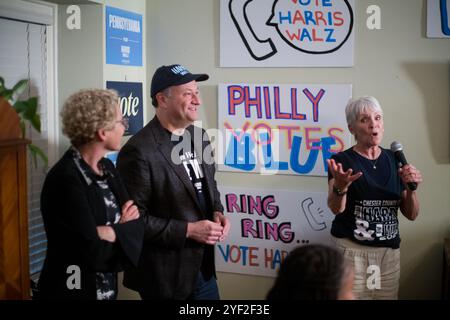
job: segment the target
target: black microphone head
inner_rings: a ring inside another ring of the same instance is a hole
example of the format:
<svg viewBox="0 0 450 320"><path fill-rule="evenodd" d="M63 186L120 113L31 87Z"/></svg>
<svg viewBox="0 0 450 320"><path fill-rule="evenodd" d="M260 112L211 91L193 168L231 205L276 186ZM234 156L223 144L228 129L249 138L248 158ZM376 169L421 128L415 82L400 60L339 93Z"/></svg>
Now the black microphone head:
<svg viewBox="0 0 450 320"><path fill-rule="evenodd" d="M395 152L402 151L403 149L403 147L401 143L396 141L394 141L392 142L390 147L391 151L395 153Z"/></svg>

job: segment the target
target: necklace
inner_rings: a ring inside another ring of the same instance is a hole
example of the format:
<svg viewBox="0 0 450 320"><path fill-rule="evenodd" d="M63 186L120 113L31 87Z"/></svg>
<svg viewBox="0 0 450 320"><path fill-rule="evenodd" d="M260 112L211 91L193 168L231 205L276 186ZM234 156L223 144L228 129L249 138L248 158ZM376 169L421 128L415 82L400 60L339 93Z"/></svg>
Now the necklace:
<svg viewBox="0 0 450 320"><path fill-rule="evenodd" d="M355 150L356 152L364 158L370 161L371 164L373 169L376 170L377 168L376 163L377 165L377 163L381 157L383 153L383 152L382 148L379 155L376 159L373 160L368 158L364 155L360 153L361 152Z"/></svg>
<svg viewBox="0 0 450 320"><path fill-rule="evenodd" d="M375 170L377 169L376 165L381 156L381 152L378 158L374 160L368 159L372 164L373 169Z"/></svg>
<svg viewBox="0 0 450 320"><path fill-rule="evenodd" d="M375 160L369 159L368 159L371 163L374 170L378 169L377 168L377 166L376 165L379 160L382 156L383 152L382 148L379 155Z"/></svg>

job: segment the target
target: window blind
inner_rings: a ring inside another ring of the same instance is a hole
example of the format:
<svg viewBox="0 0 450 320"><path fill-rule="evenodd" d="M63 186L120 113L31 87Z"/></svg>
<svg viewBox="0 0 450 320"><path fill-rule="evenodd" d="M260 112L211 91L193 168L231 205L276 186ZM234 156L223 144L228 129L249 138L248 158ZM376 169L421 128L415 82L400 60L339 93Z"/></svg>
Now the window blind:
<svg viewBox="0 0 450 320"><path fill-rule="evenodd" d="M0 18L0 75L4 78L6 86L10 88L21 79L29 79L28 89L21 98L26 98L37 95L39 103L38 109L41 117L41 134L28 126L27 130L28 138L46 153L48 149L47 126L49 120L47 116L47 55L46 26ZM45 176L45 169L41 160L36 167L28 152L27 166L28 190L28 209L30 272L33 278L37 277L42 267L46 252L46 237L40 210L40 194Z"/></svg>

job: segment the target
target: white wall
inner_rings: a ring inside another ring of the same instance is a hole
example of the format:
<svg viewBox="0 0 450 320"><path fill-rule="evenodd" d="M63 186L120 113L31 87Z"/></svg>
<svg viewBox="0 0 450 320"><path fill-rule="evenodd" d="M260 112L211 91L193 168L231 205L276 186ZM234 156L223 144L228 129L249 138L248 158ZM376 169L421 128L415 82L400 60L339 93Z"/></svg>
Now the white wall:
<svg viewBox="0 0 450 320"><path fill-rule="evenodd" d="M207 72L211 79L200 86L203 98L202 120L205 128L217 128L217 85L222 82L289 83L353 83L353 96L372 95L379 99L385 114L385 135L383 145L387 148L393 140L401 141L405 148L407 158L422 171L425 180L420 187L421 213L415 223L400 218L402 269L400 299L435 299L440 297L440 281L442 265L443 238L450 237L450 200L448 186L450 179L450 101L449 97L450 39L426 39L426 0L356 0L355 25L355 65L351 68L219 68L219 0L200 0L190 1L168 0L152 0L147 3L147 55L148 85L155 69L162 64L182 63L193 72ZM326 178L319 177L273 176L268 177L252 174L218 172L216 177L219 184L244 187L287 189L309 191L325 191L327 187ZM269 278L225 273L218 274L222 299L263 299L273 282L273 278ZM382 29L371 31L366 28L366 7L375 3L381 7ZM149 100L147 104L149 110L147 121L154 112Z"/></svg>
<svg viewBox="0 0 450 320"><path fill-rule="evenodd" d="M68 5L58 5L57 52L57 66L58 76L57 83L59 103L59 110L61 110L64 102L71 94L80 89L85 88L101 88L103 85L103 64L102 55L104 50L101 45L102 37L102 6L97 4L80 5L81 15L81 29L69 30L66 26L66 21L69 16L66 12ZM70 144L69 140L62 134L62 129L60 125L60 140L59 150L61 155L67 149Z"/></svg>

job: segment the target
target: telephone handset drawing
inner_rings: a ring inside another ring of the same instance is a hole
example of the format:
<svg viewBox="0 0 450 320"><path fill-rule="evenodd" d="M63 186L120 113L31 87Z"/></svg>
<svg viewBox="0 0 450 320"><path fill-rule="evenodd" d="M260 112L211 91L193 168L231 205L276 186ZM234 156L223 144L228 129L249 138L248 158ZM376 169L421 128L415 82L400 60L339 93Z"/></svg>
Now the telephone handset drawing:
<svg viewBox="0 0 450 320"><path fill-rule="evenodd" d="M313 201L311 197L304 199L301 204L301 207L304 214L309 224L313 230L318 231L322 230L326 228L326 224L322 219L318 220L311 210L311 207L313 203ZM323 212L319 207L317 210L318 214L320 217Z"/></svg>
<svg viewBox="0 0 450 320"><path fill-rule="evenodd" d="M449 0L440 0L440 4L441 22L441 27L442 31L445 35L450 36L449 17L449 11L447 6L450 2Z"/></svg>
<svg viewBox="0 0 450 320"><path fill-rule="evenodd" d="M271 39L262 40L257 37L249 22L246 11L249 3L254 0L229 0L229 9L231 17L237 29L240 36L251 56L256 60L263 60L268 58L277 53L277 49Z"/></svg>

